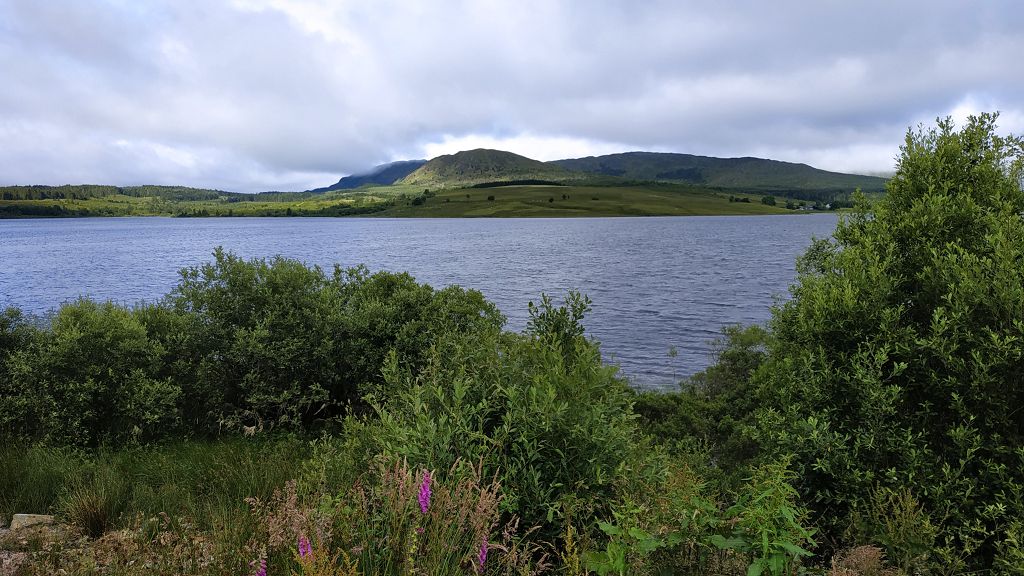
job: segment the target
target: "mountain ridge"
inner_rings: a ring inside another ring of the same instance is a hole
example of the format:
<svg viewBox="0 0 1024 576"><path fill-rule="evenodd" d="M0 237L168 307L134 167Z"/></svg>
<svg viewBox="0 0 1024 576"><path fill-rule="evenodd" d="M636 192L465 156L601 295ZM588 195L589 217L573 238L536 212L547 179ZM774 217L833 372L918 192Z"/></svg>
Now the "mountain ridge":
<svg viewBox="0 0 1024 576"><path fill-rule="evenodd" d="M553 161L551 163L575 172L618 177L627 179L678 182L720 188L763 190L852 190L856 188L872 192L884 190L886 179L881 177L842 173L822 170L803 163L797 163L753 157L724 158L677 153L636 151Z"/></svg>
<svg viewBox="0 0 1024 576"><path fill-rule="evenodd" d="M307 192L320 193L338 190L352 190L368 184L390 185L403 178L423 165L428 160L401 160L378 165L368 171L342 177L334 185L307 190Z"/></svg>
<svg viewBox="0 0 1024 576"><path fill-rule="evenodd" d="M635 151L544 162L506 151L479 148L440 156L428 160L399 161L378 166L365 173L346 176L333 185L314 189L308 192L326 192L338 190L351 190L368 184L382 186L399 185L422 186L426 188L457 188L509 182L580 182L588 180L605 183L642 182L672 182L727 190L776 192L797 191L831 192L845 194L857 189L867 192L884 192L887 177L853 174L822 170L806 164L747 156L727 158L679 153Z"/></svg>

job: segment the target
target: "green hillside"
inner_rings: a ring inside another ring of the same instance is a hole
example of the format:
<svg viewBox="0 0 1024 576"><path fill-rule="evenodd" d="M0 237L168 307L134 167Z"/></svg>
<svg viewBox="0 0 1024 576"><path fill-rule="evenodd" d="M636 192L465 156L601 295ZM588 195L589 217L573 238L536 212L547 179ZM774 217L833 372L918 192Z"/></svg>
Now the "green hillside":
<svg viewBox="0 0 1024 576"><path fill-rule="evenodd" d="M484 149L477 149L438 157L431 160L398 182L400 184L422 186L426 188L459 188L494 182L525 181L563 181L581 178L577 175L559 166L542 162L509 152Z"/></svg>
<svg viewBox="0 0 1024 576"><path fill-rule="evenodd" d="M430 217L603 216L779 213L788 209L826 210L850 206L849 195L856 187L873 194L884 190L885 179L821 171L805 165L752 158L725 159L676 154L636 152L545 163L505 151L478 149L434 158L391 185L373 185L376 178L388 181L418 164L418 160L379 167L368 178L342 179L345 187L360 180L359 188L250 194L172 186L0 186L0 218L111 216L341 216L370 215Z"/></svg>
<svg viewBox="0 0 1024 576"><path fill-rule="evenodd" d="M782 207L783 202L773 206L764 204L760 195L732 197L728 194L686 185L650 183L645 185L601 186L569 185L517 185L487 188L447 189L421 195L409 201L400 201L373 215L387 217L563 217L642 216L735 215L794 213Z"/></svg>
<svg viewBox="0 0 1024 576"><path fill-rule="evenodd" d="M630 152L601 156L553 161L549 163L578 173L619 177L626 179L682 182L711 187L753 191L760 190L771 192L812 191L847 193L859 188L866 192L884 192L886 179L877 177L837 173L818 169L802 164L748 157L742 158L720 158L672 153Z"/></svg>

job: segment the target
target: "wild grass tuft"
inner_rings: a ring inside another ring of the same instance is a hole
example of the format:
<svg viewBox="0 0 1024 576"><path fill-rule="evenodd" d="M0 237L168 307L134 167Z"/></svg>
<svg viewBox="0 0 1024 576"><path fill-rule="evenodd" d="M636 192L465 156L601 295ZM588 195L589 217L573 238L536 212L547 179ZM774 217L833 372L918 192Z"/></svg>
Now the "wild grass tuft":
<svg viewBox="0 0 1024 576"><path fill-rule="evenodd" d="M126 478L113 468L105 466L99 466L86 475L68 483L58 505L58 510L65 521L81 530L90 537L97 538L113 527L128 507L131 487Z"/></svg>
<svg viewBox="0 0 1024 576"><path fill-rule="evenodd" d="M52 512L57 501L67 482L79 476L86 460L84 455L70 448L31 446L26 446L15 443L5 443L0 446L0 517L8 519L15 513L26 513L43 514Z"/></svg>

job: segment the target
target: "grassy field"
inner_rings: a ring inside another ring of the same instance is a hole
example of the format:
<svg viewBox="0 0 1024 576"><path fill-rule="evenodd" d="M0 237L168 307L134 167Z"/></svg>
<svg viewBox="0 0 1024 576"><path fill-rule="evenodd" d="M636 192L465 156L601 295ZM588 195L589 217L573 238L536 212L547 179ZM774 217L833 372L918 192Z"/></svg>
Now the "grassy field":
<svg viewBox="0 0 1024 576"><path fill-rule="evenodd" d="M134 197L118 195L79 199L48 199L0 201L0 218L121 216L346 216L361 211L383 209L391 198L383 195L327 193L323 195L285 200L262 200L256 197L242 201L225 199L207 200L172 200L154 197Z"/></svg>
<svg viewBox="0 0 1024 576"><path fill-rule="evenodd" d="M551 217L693 215L732 215L789 213L785 208L762 205L760 196L747 196L751 202L730 202L728 193L717 193L680 185L651 185L612 187L570 186L514 186L449 190L438 191L436 195L428 198L420 205L401 203L374 215L394 217Z"/></svg>
<svg viewBox="0 0 1024 576"><path fill-rule="evenodd" d="M734 193L737 199L746 198L748 202L730 201L730 193L688 185L651 183L634 185L586 186L524 185L430 191L422 186L405 185L365 187L356 190L322 193L282 193L246 196L236 194L198 199L113 194L79 198L59 198L0 200L0 218L127 216L223 217L238 216L343 216L432 217L550 217L728 215L785 213L783 197L777 207L763 205L760 195Z"/></svg>

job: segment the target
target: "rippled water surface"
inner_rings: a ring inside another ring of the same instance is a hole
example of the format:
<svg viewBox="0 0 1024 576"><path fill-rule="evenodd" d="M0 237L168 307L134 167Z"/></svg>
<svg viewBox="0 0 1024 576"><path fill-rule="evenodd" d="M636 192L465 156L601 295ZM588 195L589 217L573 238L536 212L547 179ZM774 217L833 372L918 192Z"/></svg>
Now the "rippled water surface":
<svg viewBox="0 0 1024 576"><path fill-rule="evenodd" d="M80 295L126 303L158 299L176 284L179 269L209 260L213 247L221 246L247 258L279 254L322 266L366 264L372 270L406 271L435 287L456 284L480 290L508 316L510 329L523 329L527 318L527 303L543 292L559 297L574 288L592 297L593 310L585 322L590 335L600 341L605 359L617 363L638 386L667 388L678 378L704 368L710 361L711 342L725 324L764 322L776 296L785 296L794 276L794 261L814 237L830 236L837 220L834 214L787 216L537 219L420 219L219 218L213 219L129 218L0 220L0 306L14 305L32 313L42 313Z"/></svg>

